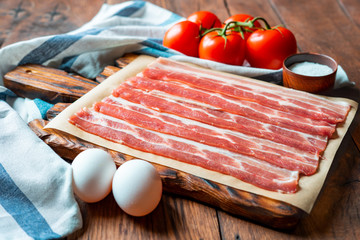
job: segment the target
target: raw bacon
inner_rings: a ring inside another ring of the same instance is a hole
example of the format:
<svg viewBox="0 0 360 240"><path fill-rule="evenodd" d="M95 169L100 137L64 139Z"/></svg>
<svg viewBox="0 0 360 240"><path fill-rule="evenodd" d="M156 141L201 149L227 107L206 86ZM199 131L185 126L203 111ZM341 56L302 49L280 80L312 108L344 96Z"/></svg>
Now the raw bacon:
<svg viewBox="0 0 360 240"><path fill-rule="evenodd" d="M82 109L70 118L69 122L85 131L111 141L122 144L131 148L180 161L231 176L264 189L285 193L292 193L298 190L299 174L310 175L316 173L322 153L326 148L328 140L335 132L337 123L344 121L350 109L350 105L342 102L336 103L317 96L241 77L234 77L180 64L166 59L160 58L137 75L127 80L114 90L111 95L96 103L89 109Z"/></svg>
<svg viewBox="0 0 360 240"><path fill-rule="evenodd" d="M254 102L246 101L229 97L218 93L192 88L184 84L173 82L161 81L159 80L155 81L151 79L143 77L135 77L128 80L126 83L134 87L150 91L164 92L168 94L208 104L221 110L247 117L251 119L268 123L307 133L319 135L331 136L335 130L336 125L328 123L329 122L315 120L298 115L293 114L266 107ZM121 91L121 87L113 92L114 95L119 94L118 91Z"/></svg>
<svg viewBox="0 0 360 240"><path fill-rule="evenodd" d="M280 89L265 83L253 81L242 77L229 77L215 73L211 73L177 63L168 59L160 58L143 71L142 75L156 80L179 81L195 87L217 92L233 97L257 102L265 106L269 106L283 111L290 112L308 117L314 119L327 121L331 123L343 122L351 106L346 103L335 103L323 98L303 92L290 89Z"/></svg>
<svg viewBox="0 0 360 240"><path fill-rule="evenodd" d="M167 95L156 93L148 93L139 89L135 89L132 87L125 84L115 90L113 94L117 97L141 104L149 108L159 111L173 114L223 128L234 130L247 134L263 138L311 152L317 152L321 153L325 148L327 143L327 137L322 135L326 135L330 133L315 135L307 134L281 127L277 125L273 125L257 121L238 115L212 108L209 106L204 107L197 105L200 103L190 103L189 100L181 99L177 99L172 95ZM326 127L325 131L330 131Z"/></svg>
<svg viewBox="0 0 360 240"><path fill-rule="evenodd" d="M297 189L299 176L298 171L292 171L274 166L265 162L262 162L257 159L234 153L218 148L211 147L198 142L188 140L148 130L132 125L126 121L122 121L117 119L113 121L111 117L89 110L84 109L72 116L69 121L78 127L92 134L99 135L108 140L119 143L138 150L152 153L155 152L159 155L171 158L179 161L196 165L211 170L232 176L256 186L274 191L286 193L294 193Z"/></svg>
<svg viewBox="0 0 360 240"><path fill-rule="evenodd" d="M102 102L94 104L95 111L126 121L134 125L155 131L173 135L184 138L200 142L209 145L250 156L269 162L280 167L286 167L291 170L296 170L306 175L310 175L316 172L318 165L318 154L313 154L263 139L261 139L228 130L221 129L191 120L156 112L128 102L120 100L115 102L110 99L106 99Z"/></svg>

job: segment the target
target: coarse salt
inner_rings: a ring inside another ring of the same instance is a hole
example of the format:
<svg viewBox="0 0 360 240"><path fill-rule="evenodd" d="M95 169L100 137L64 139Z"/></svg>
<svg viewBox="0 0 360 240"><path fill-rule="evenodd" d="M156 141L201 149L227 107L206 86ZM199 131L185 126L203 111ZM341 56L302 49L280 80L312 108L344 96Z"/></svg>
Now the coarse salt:
<svg viewBox="0 0 360 240"><path fill-rule="evenodd" d="M322 76L327 75L332 73L333 71L329 66L317 63L311 62L302 62L298 63L292 64L289 68L292 72L303 75L310 76Z"/></svg>

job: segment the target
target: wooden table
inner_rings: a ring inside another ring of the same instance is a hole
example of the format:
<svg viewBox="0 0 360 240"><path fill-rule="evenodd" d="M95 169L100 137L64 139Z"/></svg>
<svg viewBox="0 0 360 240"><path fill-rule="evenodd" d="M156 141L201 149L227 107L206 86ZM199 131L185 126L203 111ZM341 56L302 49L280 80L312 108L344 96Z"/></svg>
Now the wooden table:
<svg viewBox="0 0 360 240"><path fill-rule="evenodd" d="M128 216L118 208L111 194L100 203L90 204L80 203L83 215L84 225L82 229L68 237L68 239L360 239L360 136L359 113L354 121L337 154L323 189L311 214L302 218L294 230L286 232L267 228L195 201L164 193L161 202L154 212L147 216L139 218ZM214 12L223 20L236 13L246 13L256 16L264 16L272 25L283 24L295 33L298 42L299 52L318 52L332 56L346 71L350 80L356 82L357 86L336 91L334 95L353 99L359 102L360 66L360 0L331 0L303 1L273 0L269 1L257 0L248 1L242 0L214 0L210 1L198 0L184 0L180 1L164 0L151 1L184 17L198 10L208 10ZM3 47L12 43L43 35L63 33L75 29L90 20L97 12L104 2L99 0L78 1L62 0L51 0L47 1L35 0L26 1L18 0L1 0L0 5L0 46ZM113 4L124 1L110 0L106 3Z"/></svg>

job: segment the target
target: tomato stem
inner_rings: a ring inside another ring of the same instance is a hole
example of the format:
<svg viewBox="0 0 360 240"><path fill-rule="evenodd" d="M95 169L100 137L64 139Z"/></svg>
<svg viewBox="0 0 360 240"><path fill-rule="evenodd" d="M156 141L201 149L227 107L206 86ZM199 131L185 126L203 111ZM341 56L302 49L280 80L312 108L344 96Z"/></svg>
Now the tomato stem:
<svg viewBox="0 0 360 240"><path fill-rule="evenodd" d="M224 28L212 28L208 29L199 35L202 37L206 35L206 34L214 31L218 31L219 32L219 36L226 37L226 32L230 29L232 29L240 33L243 39L244 37L244 32L253 32L250 30L246 28L255 28L254 23L259 20L263 22L265 26L265 30L269 30L272 29L271 27L265 19L266 18L260 17L256 17L251 20L247 20L244 22L236 21L232 21L227 23Z"/></svg>
<svg viewBox="0 0 360 240"><path fill-rule="evenodd" d="M229 28L230 24L235 23L232 21L230 22L228 22L222 30L220 34L220 35L224 36L225 35L226 37L226 32Z"/></svg>
<svg viewBox="0 0 360 240"><path fill-rule="evenodd" d="M221 31L224 29L220 28L211 28L209 29L208 29L201 34L199 35L202 37L206 35L208 33L215 31Z"/></svg>
<svg viewBox="0 0 360 240"><path fill-rule="evenodd" d="M271 27L265 18L261 17L256 17L252 19L251 22L254 23L256 21L260 20L264 23L265 27L265 30L270 30L271 28Z"/></svg>
<svg viewBox="0 0 360 240"><path fill-rule="evenodd" d="M253 26L253 23L239 22L235 21L231 21L226 24L224 28L212 28L207 30L201 34L201 37L205 36L206 34L210 32L217 31L219 32L219 36L226 37L227 34L226 34L229 29L232 29L238 27L237 31L240 32L242 37L244 36L243 32L246 31L243 27L245 26L245 27L249 26L249 27Z"/></svg>

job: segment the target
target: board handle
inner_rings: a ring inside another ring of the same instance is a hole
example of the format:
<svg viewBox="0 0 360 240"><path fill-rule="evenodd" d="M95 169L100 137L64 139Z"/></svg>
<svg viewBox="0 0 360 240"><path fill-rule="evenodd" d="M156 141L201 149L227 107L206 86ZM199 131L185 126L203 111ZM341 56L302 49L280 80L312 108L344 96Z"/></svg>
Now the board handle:
<svg viewBox="0 0 360 240"><path fill-rule="evenodd" d="M73 102L98 85L98 83L94 81L77 75L73 75L61 70L34 64L27 64L25 65L19 66L7 73L4 77L4 86L13 91L17 96L32 99L38 98L50 103L56 103L60 102L69 103Z"/></svg>

